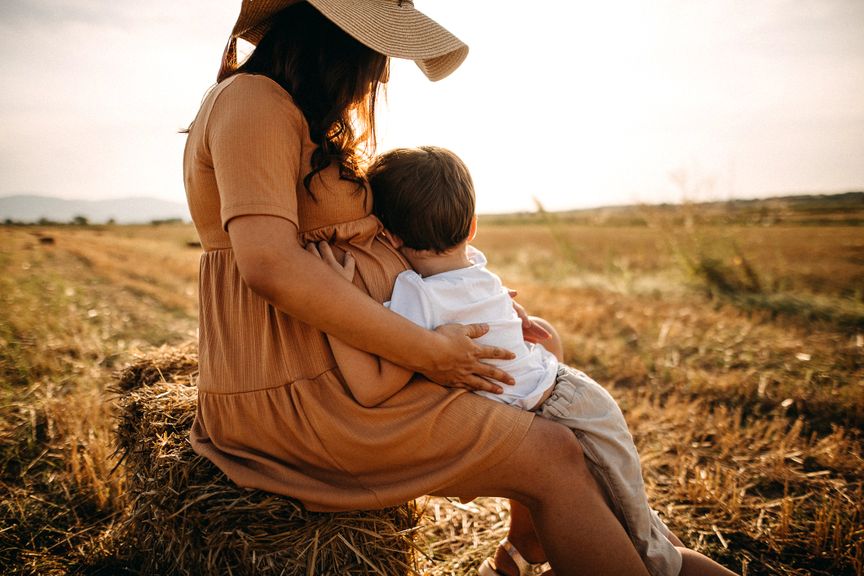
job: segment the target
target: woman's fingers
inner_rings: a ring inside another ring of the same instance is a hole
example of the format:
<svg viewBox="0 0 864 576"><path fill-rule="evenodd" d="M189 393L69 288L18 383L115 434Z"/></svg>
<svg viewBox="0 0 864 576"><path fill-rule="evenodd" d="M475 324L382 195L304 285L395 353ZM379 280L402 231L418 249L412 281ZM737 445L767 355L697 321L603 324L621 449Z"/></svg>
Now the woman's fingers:
<svg viewBox="0 0 864 576"><path fill-rule="evenodd" d="M512 351L502 348L491 346L482 345L478 346L477 355L478 358L507 360L514 359L515 355Z"/></svg>
<svg viewBox="0 0 864 576"><path fill-rule="evenodd" d="M513 379L509 374L498 368L492 365L481 362L477 362L472 369L473 374L481 377L476 380L491 384L482 379L491 379L511 385L515 383ZM509 360L515 358L515 354L511 351L506 349L493 346L483 345L478 345L475 352L475 358L479 359L488 359ZM471 324L464 326L467 335L471 338L477 338L485 334L490 330L488 324ZM481 389L492 391L500 390L500 386L491 383L492 388L485 386Z"/></svg>
<svg viewBox="0 0 864 576"><path fill-rule="evenodd" d="M481 379L492 380L503 383L507 385L512 385L516 383L513 377L506 372L492 365L481 362L479 362L473 371L475 375L482 377Z"/></svg>
<svg viewBox="0 0 864 576"><path fill-rule="evenodd" d="M474 390L485 390L495 393L501 393L501 383L514 384L513 378L502 370L490 364L482 362L483 359L511 359L515 357L513 353L505 349L492 346L475 344L470 339L479 337L488 332L489 328L487 324L474 324L468 325L450 324L437 327L434 331L445 336L448 343L444 348L451 351L446 355L451 359L434 371L422 371L430 379L444 386L466 388Z"/></svg>
<svg viewBox="0 0 864 576"><path fill-rule="evenodd" d="M472 339L476 339L488 333L489 329L489 325L481 322L476 324L460 325L456 324L452 325L444 325L435 330L443 332L456 329L462 330L465 335ZM515 358L515 354L507 349L485 345L478 345L475 351L475 358L498 359L507 360Z"/></svg>
<svg viewBox="0 0 864 576"><path fill-rule="evenodd" d="M432 381L449 388L454 388L465 389L473 391L484 390L496 394L502 393L503 389L500 385L473 374L462 374L455 379L450 379L449 375L441 374L424 374Z"/></svg>
<svg viewBox="0 0 864 576"><path fill-rule="evenodd" d="M515 358L515 354L507 349L492 346L482 345L477 347L476 357L479 358L507 360ZM464 326L466 333L472 339L482 336L488 332L489 328L488 324L471 324Z"/></svg>
<svg viewBox="0 0 864 576"><path fill-rule="evenodd" d="M465 329L465 333L468 337L473 339L478 338L486 334L489 330L488 324L480 323L475 324L471 324L461 326Z"/></svg>
<svg viewBox="0 0 864 576"><path fill-rule="evenodd" d="M480 390L490 392L496 394L501 394L503 390L500 385L495 384L477 376L473 376L468 377L465 383L465 387L478 392Z"/></svg>

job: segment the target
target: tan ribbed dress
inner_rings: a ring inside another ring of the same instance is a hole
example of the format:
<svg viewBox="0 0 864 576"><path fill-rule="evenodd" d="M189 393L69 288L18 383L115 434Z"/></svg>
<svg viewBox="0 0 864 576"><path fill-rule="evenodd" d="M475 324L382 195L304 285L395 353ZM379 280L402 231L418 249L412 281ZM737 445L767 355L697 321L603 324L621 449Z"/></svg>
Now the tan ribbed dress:
<svg viewBox="0 0 864 576"><path fill-rule="evenodd" d="M381 225L371 213L372 196L349 181L339 180L337 166L331 166L312 180L313 200L302 185L314 147L303 115L280 85L263 76L236 75L220 83L207 95L189 133L184 158L184 177L191 213L204 249L200 266L199 405L190 437L195 450L212 461L238 484L296 497L312 510L372 509L397 504L443 488L471 475L478 474L507 456L522 441L533 415L461 390L446 389L418 377L381 406L367 409L352 400L323 334L279 311L244 285L225 228L230 219L244 214L273 215L296 223L302 242L326 240L353 253L357 261L356 283L378 302L388 299L395 276L406 267L399 254L377 238ZM321 286L321 298L327 298L327 286Z"/></svg>

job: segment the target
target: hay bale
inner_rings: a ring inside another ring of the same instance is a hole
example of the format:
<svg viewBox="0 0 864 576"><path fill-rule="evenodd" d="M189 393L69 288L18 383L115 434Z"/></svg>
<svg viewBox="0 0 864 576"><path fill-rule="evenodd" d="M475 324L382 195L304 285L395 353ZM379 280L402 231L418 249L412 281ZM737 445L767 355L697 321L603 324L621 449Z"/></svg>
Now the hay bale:
<svg viewBox="0 0 864 576"><path fill-rule="evenodd" d="M205 574L360 575L402 576L416 573L414 536L420 515L411 503L383 510L328 514L308 512L295 500L258 491L239 488L207 460L193 453L187 436L195 414L197 390L194 384L198 359L187 349L164 352L142 359L119 374L120 398L118 448L123 454L131 503L125 525L129 564L143 573L193 575Z"/></svg>

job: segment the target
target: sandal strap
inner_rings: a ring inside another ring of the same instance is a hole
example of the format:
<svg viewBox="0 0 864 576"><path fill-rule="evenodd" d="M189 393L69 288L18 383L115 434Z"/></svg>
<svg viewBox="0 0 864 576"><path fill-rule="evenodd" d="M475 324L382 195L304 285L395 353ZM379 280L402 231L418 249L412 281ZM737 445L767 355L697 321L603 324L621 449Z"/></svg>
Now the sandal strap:
<svg viewBox="0 0 864 576"><path fill-rule="evenodd" d="M518 568L520 576L539 576L552 569L548 562L534 564L528 563L506 536L499 544L510 556Z"/></svg>

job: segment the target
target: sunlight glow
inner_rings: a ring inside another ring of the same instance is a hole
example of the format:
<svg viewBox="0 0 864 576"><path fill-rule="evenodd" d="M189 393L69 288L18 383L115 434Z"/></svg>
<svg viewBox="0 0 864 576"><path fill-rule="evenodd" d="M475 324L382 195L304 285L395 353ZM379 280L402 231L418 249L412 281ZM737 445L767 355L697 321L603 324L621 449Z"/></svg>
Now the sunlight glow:
<svg viewBox="0 0 864 576"><path fill-rule="evenodd" d="M627 203L754 197L788 193L841 191L864 187L864 36L864 4L856 0L827 0L818 4L776 0L754 4L741 0L590 3L548 2L527 8L524 3L470 3L459 0L418 0L418 7L444 24L472 47L468 59L450 78L431 84L411 62L393 62L387 105L381 107L379 148L431 144L448 147L464 158L475 178L480 212L532 211L534 195L550 210ZM6 56L0 63L6 88L0 98L0 194L37 193L73 198L150 196L183 201L180 159L184 141L177 131L190 123L205 91L211 85L238 6L235 1L170 3L157 0L145 12L124 2L105 9L83 1L11 0L0 11L0 46ZM683 171L702 184L683 191L669 175Z"/></svg>

